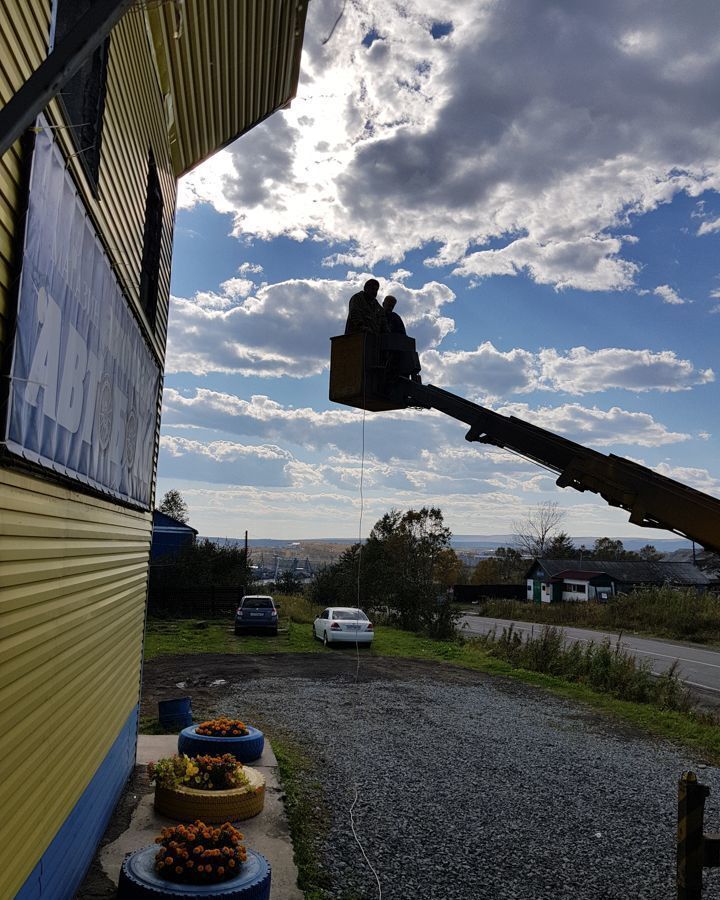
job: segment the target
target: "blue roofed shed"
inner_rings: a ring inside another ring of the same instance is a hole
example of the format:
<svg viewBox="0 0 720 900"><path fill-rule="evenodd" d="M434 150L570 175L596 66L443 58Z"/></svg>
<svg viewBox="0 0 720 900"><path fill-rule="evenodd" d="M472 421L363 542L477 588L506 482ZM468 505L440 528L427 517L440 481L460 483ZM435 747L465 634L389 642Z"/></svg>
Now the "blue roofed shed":
<svg viewBox="0 0 720 900"><path fill-rule="evenodd" d="M194 544L197 534L197 530L155 509L153 515L153 526L151 548L151 560L156 560L162 557L177 555L183 549Z"/></svg>

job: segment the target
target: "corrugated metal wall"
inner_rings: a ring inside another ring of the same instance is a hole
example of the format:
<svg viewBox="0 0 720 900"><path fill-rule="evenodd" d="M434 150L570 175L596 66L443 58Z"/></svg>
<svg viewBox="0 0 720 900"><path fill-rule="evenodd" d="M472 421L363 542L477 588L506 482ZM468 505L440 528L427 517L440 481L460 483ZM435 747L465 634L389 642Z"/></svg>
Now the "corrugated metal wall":
<svg viewBox="0 0 720 900"><path fill-rule="evenodd" d="M6 769L2 780L0 830L3 896L15 894L85 789L138 699L148 555L151 532L150 514L132 513L59 486L5 470L0 475L0 537L4 551L0 574L0 755Z"/></svg>
<svg viewBox="0 0 720 900"><path fill-rule="evenodd" d="M147 572L152 523L150 513L136 512L53 481L50 473L19 471L7 457L0 462L0 756L5 764L0 790L0 895L14 896L72 810L138 701ZM69 163L127 296L162 367L166 332L175 190L161 96L142 14L130 13L112 32L98 199L94 198L76 159ZM0 0L0 102L5 101L46 54L51 10L50 0ZM6 346L14 312L17 235L22 232L22 162L17 147L0 161L0 347ZM150 327L138 305L149 147L153 149L165 202L159 298L155 329ZM60 128L54 132L69 156L76 151ZM52 122L63 124L57 103L47 110Z"/></svg>
<svg viewBox="0 0 720 900"><path fill-rule="evenodd" d="M21 80L27 78L46 55L50 18L50 3L37 0L25 2L9 2L2 0L0 4L0 101L3 105L11 97ZM15 255L16 239L19 223L16 213L21 198L22 174L22 162L19 141L0 161L0 353L6 347L11 320L11 311L9 307L8 292L12 285L16 262Z"/></svg>

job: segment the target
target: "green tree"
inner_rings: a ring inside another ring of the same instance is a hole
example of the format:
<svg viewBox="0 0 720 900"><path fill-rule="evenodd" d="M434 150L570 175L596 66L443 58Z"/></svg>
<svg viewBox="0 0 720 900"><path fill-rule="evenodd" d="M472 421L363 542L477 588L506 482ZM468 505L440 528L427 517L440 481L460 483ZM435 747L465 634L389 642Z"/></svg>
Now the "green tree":
<svg viewBox="0 0 720 900"><path fill-rule="evenodd" d="M561 531L552 536L548 543L545 553L545 558L550 559L574 559L578 557L578 550L575 546L570 536L565 531Z"/></svg>
<svg viewBox="0 0 720 900"><path fill-rule="evenodd" d="M360 562L360 544L356 543L342 552L336 563L321 567L315 574L309 586L309 596L313 602L323 606L340 605L349 605L354 606L358 604L358 570ZM372 607L364 593L360 595L359 605L368 612ZM363 568L365 563L363 554Z"/></svg>
<svg viewBox="0 0 720 900"><path fill-rule="evenodd" d="M621 540L604 537L595 540L592 552L592 559L597 560L619 560L628 558L628 554Z"/></svg>
<svg viewBox="0 0 720 900"><path fill-rule="evenodd" d="M654 545L646 544L638 552L639 558L648 561L658 561L662 559L662 554L658 552Z"/></svg>
<svg viewBox="0 0 720 900"><path fill-rule="evenodd" d="M182 523L187 523L189 519L189 512L187 504L179 491L171 488L165 495L159 507L159 511Z"/></svg>
<svg viewBox="0 0 720 900"><path fill-rule="evenodd" d="M503 562L496 557L488 557L479 561L474 568L472 574L470 584L475 585L499 584L504 582Z"/></svg>
<svg viewBox="0 0 720 900"><path fill-rule="evenodd" d="M302 593L303 587L302 579L291 569L287 569L282 572L275 582L275 586L277 591L284 594L293 595Z"/></svg>
<svg viewBox="0 0 720 900"><path fill-rule="evenodd" d="M162 561L152 567L151 578L154 585L182 587L195 586L236 586L245 593L249 590L252 583L250 561L246 557L244 548L219 546L206 539L183 548L171 562Z"/></svg>
<svg viewBox="0 0 720 900"><path fill-rule="evenodd" d="M444 603L439 601L446 591L437 579L439 561L448 559L447 552L450 548L451 531L444 525L442 513L437 507L424 507L419 510L411 509L404 513L393 510L383 516L373 527L363 552L363 567L368 564L365 575L368 592L380 602L389 607L401 627L413 631L425 630L437 635L447 636L454 628Z"/></svg>
<svg viewBox="0 0 720 900"><path fill-rule="evenodd" d="M524 557L520 551L513 547L498 547L495 552L495 557L498 561L500 565L500 578L499 583L512 584L516 584L524 581L529 564L528 559Z"/></svg>

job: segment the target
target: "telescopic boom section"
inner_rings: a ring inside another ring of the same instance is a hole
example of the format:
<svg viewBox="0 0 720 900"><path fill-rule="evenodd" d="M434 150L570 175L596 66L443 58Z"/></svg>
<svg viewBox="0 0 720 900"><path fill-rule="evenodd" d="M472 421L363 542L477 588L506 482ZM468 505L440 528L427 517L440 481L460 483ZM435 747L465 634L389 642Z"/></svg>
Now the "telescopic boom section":
<svg viewBox="0 0 720 900"><path fill-rule="evenodd" d="M332 338L330 400L374 411L412 407L433 408L468 425L467 440L489 444L515 452L558 473L557 486L598 493L609 505L627 510L631 523L641 526L666 529L698 543L709 550L720 552L720 500L621 457L600 453L515 417L507 417L432 385L423 385L397 374L392 358L383 345L383 336L357 334Z"/></svg>

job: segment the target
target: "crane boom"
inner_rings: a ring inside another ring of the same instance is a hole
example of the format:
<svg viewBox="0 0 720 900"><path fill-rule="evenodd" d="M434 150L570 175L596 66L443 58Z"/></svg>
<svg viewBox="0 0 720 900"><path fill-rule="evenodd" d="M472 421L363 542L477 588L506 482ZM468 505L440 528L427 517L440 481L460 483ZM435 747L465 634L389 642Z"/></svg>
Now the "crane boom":
<svg viewBox="0 0 720 900"><path fill-rule="evenodd" d="M720 500L619 456L601 453L513 416L504 416L436 386L419 384L394 372L381 336L358 334L332 338L330 400L372 410L388 410L412 407L432 408L468 425L467 440L481 442L515 452L558 473L557 486L596 493L610 505L628 511L630 522L640 526L666 529L698 543L710 550L720 553Z"/></svg>

